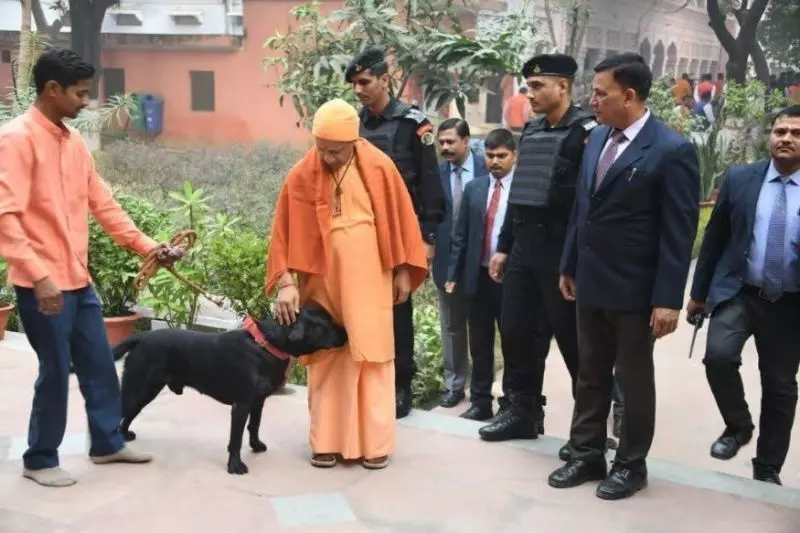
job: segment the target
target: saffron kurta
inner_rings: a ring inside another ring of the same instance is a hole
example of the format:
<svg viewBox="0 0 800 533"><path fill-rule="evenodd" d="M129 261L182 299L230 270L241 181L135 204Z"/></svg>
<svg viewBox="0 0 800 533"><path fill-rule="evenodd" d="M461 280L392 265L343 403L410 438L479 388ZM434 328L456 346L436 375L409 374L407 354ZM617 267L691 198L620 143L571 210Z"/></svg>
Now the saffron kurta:
<svg viewBox="0 0 800 533"><path fill-rule="evenodd" d="M310 275L302 276L300 282L301 304L315 303L326 308L338 323L343 324L348 333L348 344L341 349L302 358L302 363L308 365L308 398L311 422L310 445L314 453L340 453L344 459L375 458L391 454L394 450L395 426L393 321L392 316L393 278L391 270L383 269L378 248L373 207L357 167L352 165L342 180L341 191L341 214L331 218L329 271L326 276ZM334 183L330 176L326 176L332 195Z"/></svg>
<svg viewBox="0 0 800 533"><path fill-rule="evenodd" d="M286 270L298 273L301 305L322 305L348 332L348 344L339 349L324 351L301 358L301 364L307 365L310 420L310 444L314 454L341 454L344 459L373 459L391 454L394 450L395 426L393 312L393 269L403 266L410 270L411 290L418 288L428 274L421 234L409 195L395 166L385 155L366 141L359 139L355 144L355 159L341 183L341 215L333 216L333 177L320 163L318 153L313 148L288 176L279 198L271 236L266 285L268 294L274 290L278 279Z"/></svg>

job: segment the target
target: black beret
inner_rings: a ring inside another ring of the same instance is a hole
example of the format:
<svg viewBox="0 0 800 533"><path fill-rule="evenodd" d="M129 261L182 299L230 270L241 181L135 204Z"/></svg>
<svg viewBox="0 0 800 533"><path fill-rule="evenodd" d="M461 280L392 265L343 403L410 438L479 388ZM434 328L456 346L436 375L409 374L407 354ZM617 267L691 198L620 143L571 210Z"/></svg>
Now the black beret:
<svg viewBox="0 0 800 533"><path fill-rule="evenodd" d="M544 54L535 56L526 62L523 67L522 72L523 77L527 78L531 76L556 76L570 78L574 76L577 70L578 66L574 58L568 55L557 53L552 54Z"/></svg>
<svg viewBox="0 0 800 533"><path fill-rule="evenodd" d="M352 77L357 74L371 68L380 63L385 62L385 57L383 49L370 46L355 55L348 65L345 74L345 79L348 83L352 83Z"/></svg>

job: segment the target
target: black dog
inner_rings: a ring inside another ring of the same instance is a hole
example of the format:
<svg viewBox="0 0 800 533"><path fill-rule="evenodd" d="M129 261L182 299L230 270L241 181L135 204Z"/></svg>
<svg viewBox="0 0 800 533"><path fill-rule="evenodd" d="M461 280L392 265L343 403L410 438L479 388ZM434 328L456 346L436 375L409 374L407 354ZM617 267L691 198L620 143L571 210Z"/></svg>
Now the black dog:
<svg viewBox="0 0 800 533"><path fill-rule="evenodd" d="M334 324L329 314L321 308L302 308L293 326L282 326L272 319L246 320L244 328L221 333L210 333L173 329L153 330L132 335L113 349L116 360L126 355L121 385L123 418L120 429L127 441L137 437L129 428L135 417L167 386L176 394L182 394L184 387L190 387L224 404L232 406L227 468L230 474L244 474L249 472L240 455L245 424L248 420L249 444L254 452L264 452L267 448L258 435L264 400L283 384L290 356L308 355L322 349L341 347L347 342L347 335L343 328Z"/></svg>

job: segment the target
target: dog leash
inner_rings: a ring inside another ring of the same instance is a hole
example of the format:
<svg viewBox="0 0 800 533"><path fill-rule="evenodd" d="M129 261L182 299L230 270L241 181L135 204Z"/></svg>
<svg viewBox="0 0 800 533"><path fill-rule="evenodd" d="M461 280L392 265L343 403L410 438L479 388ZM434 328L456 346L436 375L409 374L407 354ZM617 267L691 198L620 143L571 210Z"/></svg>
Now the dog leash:
<svg viewBox="0 0 800 533"><path fill-rule="evenodd" d="M136 290L140 291L147 287L149 280L157 273L160 268L165 268L177 279L221 308L224 306L223 300L212 296L208 291L191 280L188 279L179 274L172 265L163 265L157 260L158 249L154 249L146 255L142 266L133 281L133 285ZM177 233L170 239L169 245L180 248L187 252L195 245L197 238L197 233L193 230L185 230Z"/></svg>

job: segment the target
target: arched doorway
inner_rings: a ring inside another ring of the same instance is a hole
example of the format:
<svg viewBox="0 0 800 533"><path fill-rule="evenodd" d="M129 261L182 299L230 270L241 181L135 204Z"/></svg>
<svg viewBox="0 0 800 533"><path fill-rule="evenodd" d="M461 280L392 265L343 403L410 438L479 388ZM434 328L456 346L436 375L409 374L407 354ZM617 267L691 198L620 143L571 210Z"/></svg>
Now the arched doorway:
<svg viewBox="0 0 800 533"><path fill-rule="evenodd" d="M654 78L658 79L662 77L664 73L664 68L665 52L663 43L659 40L654 49L653 58L652 70Z"/></svg>
<svg viewBox="0 0 800 533"><path fill-rule="evenodd" d="M649 39L645 38L641 43L639 47L639 53L642 57L647 65L652 67L651 62L652 62L651 45Z"/></svg>
<svg viewBox="0 0 800 533"><path fill-rule="evenodd" d="M677 48L674 42L668 46L667 52L666 71L674 74L676 78L680 77L683 73L677 71L678 61L677 52Z"/></svg>

